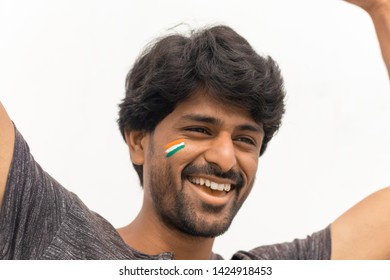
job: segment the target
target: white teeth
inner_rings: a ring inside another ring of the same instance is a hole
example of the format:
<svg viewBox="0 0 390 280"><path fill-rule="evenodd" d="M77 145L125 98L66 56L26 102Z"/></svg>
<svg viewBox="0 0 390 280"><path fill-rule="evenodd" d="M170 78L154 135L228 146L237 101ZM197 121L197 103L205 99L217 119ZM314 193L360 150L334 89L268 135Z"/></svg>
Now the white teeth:
<svg viewBox="0 0 390 280"><path fill-rule="evenodd" d="M211 182L210 188L214 190L217 190L218 188L218 184L214 182Z"/></svg>
<svg viewBox="0 0 390 280"><path fill-rule="evenodd" d="M229 192L231 188L231 184L219 184L215 182L213 182L207 179L190 177L189 180L193 183L199 185L204 185L211 188L213 190L215 190Z"/></svg>

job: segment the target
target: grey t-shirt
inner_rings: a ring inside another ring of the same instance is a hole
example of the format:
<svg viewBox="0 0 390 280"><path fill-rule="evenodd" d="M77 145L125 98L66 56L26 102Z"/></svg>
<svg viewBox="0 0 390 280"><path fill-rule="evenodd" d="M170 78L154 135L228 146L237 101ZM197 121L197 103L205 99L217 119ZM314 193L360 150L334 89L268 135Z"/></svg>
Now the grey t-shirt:
<svg viewBox="0 0 390 280"><path fill-rule="evenodd" d="M30 152L27 144L20 133L15 128L15 147L0 214L0 259L174 259L174 253L166 252L156 255L149 255L141 253L125 244L113 226L106 220L98 214L88 209L82 201L74 194L65 189L36 163ZM292 242L260 247L247 252L240 251L233 255L232 259L330 259L330 227L327 228L303 239L297 239ZM221 258L217 253L211 257L216 260Z"/></svg>

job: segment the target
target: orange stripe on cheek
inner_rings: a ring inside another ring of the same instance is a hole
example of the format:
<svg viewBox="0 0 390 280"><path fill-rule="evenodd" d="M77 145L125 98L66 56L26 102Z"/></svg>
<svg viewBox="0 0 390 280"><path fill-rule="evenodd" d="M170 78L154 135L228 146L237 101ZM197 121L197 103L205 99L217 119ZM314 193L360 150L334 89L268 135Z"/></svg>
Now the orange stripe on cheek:
<svg viewBox="0 0 390 280"><path fill-rule="evenodd" d="M184 139L178 139L173 141L171 142L170 142L163 147L166 149L167 149L171 147L184 141Z"/></svg>

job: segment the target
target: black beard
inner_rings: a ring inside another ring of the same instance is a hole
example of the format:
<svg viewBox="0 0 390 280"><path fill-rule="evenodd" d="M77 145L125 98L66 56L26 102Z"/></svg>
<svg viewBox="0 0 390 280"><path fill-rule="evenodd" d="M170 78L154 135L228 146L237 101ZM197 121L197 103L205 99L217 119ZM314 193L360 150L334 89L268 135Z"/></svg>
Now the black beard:
<svg viewBox="0 0 390 280"><path fill-rule="evenodd" d="M207 220L202 218L200 214L195 210L189 198L185 196L184 189L184 183L187 179L187 175L192 174L205 174L212 175L223 178L228 178L234 181L236 188L236 198L240 190L244 184L243 176L239 173L234 171L230 171L225 173L221 172L218 166L211 164L202 167L198 167L190 164L184 168L181 177L182 181L180 191L175 187L174 178L172 171L171 166L165 169L160 169L156 166L152 166L151 183L150 190L155 210L165 225L174 230L196 237L201 237L212 238L220 235L227 231L231 224L233 219L242 205L239 201L235 200L233 204L225 211L229 211L228 215L221 219L211 225ZM213 206L205 203L201 205L201 210L205 213L214 213L219 216L224 206Z"/></svg>

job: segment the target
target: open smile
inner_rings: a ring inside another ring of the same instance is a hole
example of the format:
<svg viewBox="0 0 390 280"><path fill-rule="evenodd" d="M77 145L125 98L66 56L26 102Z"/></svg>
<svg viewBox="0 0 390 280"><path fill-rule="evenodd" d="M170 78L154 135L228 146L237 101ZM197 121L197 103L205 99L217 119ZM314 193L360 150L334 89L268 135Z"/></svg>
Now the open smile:
<svg viewBox="0 0 390 280"><path fill-rule="evenodd" d="M213 178L209 176L194 175L189 177L188 175L187 180L193 187L192 189L197 193L202 200L208 204L215 205L220 205L218 206L226 205L231 199L234 193L235 185L228 181L223 179L219 180L217 178Z"/></svg>
<svg viewBox="0 0 390 280"><path fill-rule="evenodd" d="M215 191L220 191L229 192L231 189L232 184L228 183L225 184L223 183L214 182L214 181L201 177L188 177L188 180L194 184L201 186L205 186Z"/></svg>

